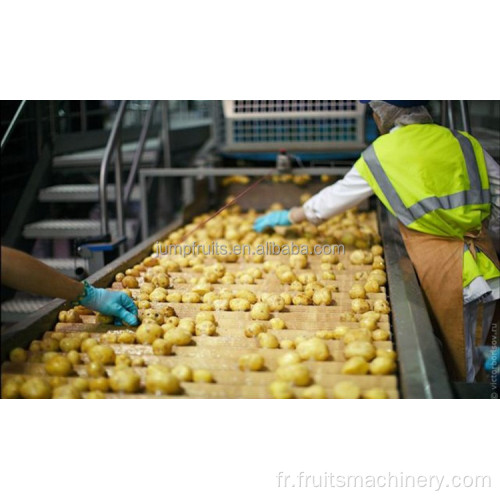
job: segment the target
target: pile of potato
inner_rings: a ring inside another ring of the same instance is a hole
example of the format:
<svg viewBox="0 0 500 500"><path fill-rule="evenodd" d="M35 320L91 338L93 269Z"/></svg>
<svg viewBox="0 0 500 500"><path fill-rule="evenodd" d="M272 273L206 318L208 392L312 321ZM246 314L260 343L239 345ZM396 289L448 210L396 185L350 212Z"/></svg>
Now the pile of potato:
<svg viewBox="0 0 500 500"><path fill-rule="evenodd" d="M239 335L247 339L252 349L242 354L235 363L235 371L267 373L266 358L267 350L282 350L267 395L277 398L326 398L329 390L335 398L388 398L383 388L376 387L364 390L351 380L342 381L329 389L318 384L309 363L332 361L329 343L337 340L343 347L342 375L390 375L396 372L396 353L391 349L376 348L376 343L390 341L390 332L379 325L382 316L390 313L390 306L386 299L369 300L368 294L380 293L386 283L385 265L379 236L368 214L351 211L333 218L317 227L306 222L276 232L256 233L252 227L257 214L252 211L242 215L238 206L233 206L184 239L207 215L195 218L193 222L173 232L160 244L160 249L176 244L209 246L215 242L229 250L226 254L160 255L157 244L142 262L116 275L112 288L126 292L137 304L141 324L138 328L114 329L111 325L113 319L78 307L60 313L58 322L76 324L92 315L94 324L109 325L109 331L100 335L87 332L69 333L63 331L47 332L42 340L33 341L27 350L16 348L10 354L10 362L44 365L39 371L28 369L19 375L7 373L3 378L2 398L104 398L109 391L118 394L182 395L185 383L215 383L217 378L210 370L194 369L183 362L170 367L160 361L166 357L176 356L178 347L195 346L199 337L218 336L218 313L232 311L245 315L246 320L239 325ZM289 328L286 315L290 308L319 307L322 312L336 306L339 292L349 293L351 309L342 313L339 323L328 329L305 331L294 339L281 337L281 333ZM293 255L287 252L271 257L257 252L258 247L271 243L284 250L292 243L308 251ZM349 250L347 259L334 255L313 256L314 246L342 244ZM344 272L347 267L359 267L349 289L339 290L336 274ZM155 361L134 354L133 346L146 346ZM177 305L192 307L193 315L179 317ZM250 254L241 255L234 251L236 245L249 245ZM272 290L262 291L263 279L274 283ZM123 354L121 346L129 346L131 351ZM283 208L274 203L272 210Z"/></svg>

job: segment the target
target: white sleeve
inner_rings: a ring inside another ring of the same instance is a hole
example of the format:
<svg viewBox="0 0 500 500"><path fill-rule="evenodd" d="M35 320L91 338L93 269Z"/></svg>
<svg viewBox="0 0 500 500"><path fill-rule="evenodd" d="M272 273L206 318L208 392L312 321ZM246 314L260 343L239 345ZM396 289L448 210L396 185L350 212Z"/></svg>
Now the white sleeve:
<svg viewBox="0 0 500 500"><path fill-rule="evenodd" d="M483 148L490 185L491 201L491 213L488 228L497 252L500 252L500 174L500 166Z"/></svg>
<svg viewBox="0 0 500 500"><path fill-rule="evenodd" d="M305 203L303 207L305 215L311 223L318 224L336 215L356 206L373 194L373 190L365 180L354 166L345 176L345 177L334 184L325 188Z"/></svg>

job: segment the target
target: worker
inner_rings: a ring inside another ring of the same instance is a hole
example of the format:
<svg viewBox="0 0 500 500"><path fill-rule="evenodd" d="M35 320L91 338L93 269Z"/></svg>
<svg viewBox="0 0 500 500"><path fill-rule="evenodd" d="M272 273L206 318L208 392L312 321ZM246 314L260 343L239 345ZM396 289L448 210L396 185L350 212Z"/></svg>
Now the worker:
<svg viewBox="0 0 500 500"><path fill-rule="evenodd" d="M449 129L435 124L425 106L426 101L368 101L374 113L374 119L381 134L364 152L344 178L323 190L300 207L270 213L257 219L254 226L256 232L277 225L285 226L306 220L318 224L357 205L374 193L392 214L397 217L404 241L437 325L450 375L455 380L474 382L482 360L476 344L485 345L493 317L496 303L500 297L500 277L499 264L494 245L499 249L500 219L500 167L470 134ZM482 310L481 338L476 343L476 327L479 305Z"/></svg>
<svg viewBox="0 0 500 500"><path fill-rule="evenodd" d="M1 276L2 284L17 290L39 295L69 300L103 314L116 317L121 321L133 326L138 326L137 309L132 299L122 292L114 292L93 287L86 282L78 282L67 277L29 255L14 249L1 246Z"/></svg>

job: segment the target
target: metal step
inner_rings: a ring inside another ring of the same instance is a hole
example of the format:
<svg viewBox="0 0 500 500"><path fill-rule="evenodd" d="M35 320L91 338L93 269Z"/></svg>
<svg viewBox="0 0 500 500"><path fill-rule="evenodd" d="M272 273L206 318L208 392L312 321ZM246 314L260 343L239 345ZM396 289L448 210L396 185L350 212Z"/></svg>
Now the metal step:
<svg viewBox="0 0 500 500"><path fill-rule="evenodd" d="M45 258L39 260L49 266L67 276L74 278L78 277L75 273L75 269L79 267L84 269L88 273L88 262L86 259L78 258Z"/></svg>
<svg viewBox="0 0 500 500"><path fill-rule="evenodd" d="M53 158L53 166L55 169L64 168L99 167L104 156L105 148L96 149L70 154L57 156ZM157 153L156 150L159 145L159 138L153 138L146 141L141 160L141 166L152 166L156 158ZM137 143L123 144L122 151L122 158L124 166L130 166L134 156Z"/></svg>
<svg viewBox="0 0 500 500"><path fill-rule="evenodd" d="M15 323L22 320L28 315L43 307L54 299L46 298L15 298L10 300L6 301L1 304L1 319L2 323Z"/></svg>
<svg viewBox="0 0 500 500"><path fill-rule="evenodd" d="M73 184L71 185L60 185L48 187L40 190L39 195L39 201L44 202L99 202L99 185L79 184ZM135 185L132 190L130 197L130 201L138 201L140 198L140 193L139 186ZM115 201L115 186L113 185L107 187L108 201Z"/></svg>
<svg viewBox="0 0 500 500"><path fill-rule="evenodd" d="M60 220L45 220L25 225L23 231L23 237L30 239L66 239L83 238L93 236L98 236L101 232L100 221L95 220L77 219L64 219ZM136 227L138 223L135 219L126 219L126 233L129 238L133 236ZM110 227L111 235L116 238L116 220L110 220Z"/></svg>

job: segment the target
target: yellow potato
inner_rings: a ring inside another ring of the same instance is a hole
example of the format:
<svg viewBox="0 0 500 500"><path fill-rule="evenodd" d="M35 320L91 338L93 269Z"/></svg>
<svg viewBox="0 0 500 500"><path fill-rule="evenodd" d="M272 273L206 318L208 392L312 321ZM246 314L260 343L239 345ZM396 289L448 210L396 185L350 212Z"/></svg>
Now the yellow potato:
<svg viewBox="0 0 500 500"><path fill-rule="evenodd" d="M156 339L160 338L163 334L163 330L160 326L155 323L146 323L139 326L136 331L136 339L139 344L152 344Z"/></svg>
<svg viewBox="0 0 500 500"><path fill-rule="evenodd" d="M327 397L325 389L322 386L315 384L303 390L300 396L300 398L305 399L326 399Z"/></svg>
<svg viewBox="0 0 500 500"><path fill-rule="evenodd" d="M57 387L53 390L52 397L54 399L81 399L81 392L78 388L73 385L67 384L69 385L64 385Z"/></svg>
<svg viewBox="0 0 500 500"><path fill-rule="evenodd" d="M365 375L369 372L370 366L366 359L362 357L356 356L347 360L342 367L341 373L349 375Z"/></svg>
<svg viewBox="0 0 500 500"><path fill-rule="evenodd" d="M170 343L166 340L162 338L159 338L154 341L152 345L152 349L153 353L154 354L158 356L166 356L171 354L172 350L172 344Z"/></svg>
<svg viewBox="0 0 500 500"><path fill-rule="evenodd" d="M96 362L100 363L104 365L110 365L114 364L116 357L114 350L110 347L106 345L96 345L89 349L88 354L90 360Z"/></svg>
<svg viewBox="0 0 500 500"><path fill-rule="evenodd" d="M117 393L123 393L130 394L137 393L140 388L140 376L136 373L134 369L129 367L115 369L112 374L109 381L111 389ZM90 388L90 382L89 385Z"/></svg>
<svg viewBox="0 0 500 500"><path fill-rule="evenodd" d="M276 371L276 375L277 379L282 381L291 383L298 386L308 386L311 382L311 378L309 370L305 365L301 364L288 364L280 367Z"/></svg>
<svg viewBox="0 0 500 500"><path fill-rule="evenodd" d="M272 382L269 386L269 391L272 397L276 399L292 399L294 396L292 388L290 383L285 381L277 380Z"/></svg>
<svg viewBox="0 0 500 500"><path fill-rule="evenodd" d="M45 366L45 370L48 375L55 376L62 376L64 377L70 375L73 371L73 365L67 357L61 355L57 355L46 362Z"/></svg>
<svg viewBox="0 0 500 500"><path fill-rule="evenodd" d="M251 322L246 327L244 332L246 337L250 337L249 338L258 336L261 333L266 331L267 329L266 325L262 323L255 322Z"/></svg>
<svg viewBox="0 0 500 500"><path fill-rule="evenodd" d="M174 367L171 371L173 375L179 379L179 381L184 382L191 382L193 379L193 372L191 368L189 366L180 364Z"/></svg>
<svg viewBox="0 0 500 500"><path fill-rule="evenodd" d="M375 348L371 342L363 341L354 341L346 346L344 352L344 356L348 359L355 357L363 357L367 361L371 361L375 356L376 351Z"/></svg>
<svg viewBox="0 0 500 500"><path fill-rule="evenodd" d="M284 366L292 364L299 364L303 361L302 360L301 356L296 352L291 352L287 353L282 356L277 360L278 366Z"/></svg>
<svg viewBox="0 0 500 500"><path fill-rule="evenodd" d="M372 388L363 391L361 397L364 399L385 399L389 398L387 393L384 389L380 388Z"/></svg>
<svg viewBox="0 0 500 500"><path fill-rule="evenodd" d="M333 389L333 395L335 399L359 399L361 395L361 391L360 387L352 382L348 381L343 381L336 384Z"/></svg>
<svg viewBox="0 0 500 500"><path fill-rule="evenodd" d="M388 375L394 373L396 370L396 363L388 357L376 357L370 364L370 373L374 375Z"/></svg>
<svg viewBox="0 0 500 500"><path fill-rule="evenodd" d="M240 370L245 371L249 370L250 371L259 371L263 368L265 363L264 358L260 355L256 353L249 353L251 354L246 354L240 357L238 363Z"/></svg>
<svg viewBox="0 0 500 500"><path fill-rule="evenodd" d="M288 339L284 339L280 341L280 347L281 349L290 350L295 349L295 342L292 340Z"/></svg>
<svg viewBox="0 0 500 500"><path fill-rule="evenodd" d="M271 316L270 308L269 308L268 304L264 303L257 303L252 306L251 313L251 318L255 320L269 320Z"/></svg>
<svg viewBox="0 0 500 500"><path fill-rule="evenodd" d="M258 339L260 347L265 348L271 349L275 349L279 347L279 343L278 339L274 334L266 332L263 332L258 334Z"/></svg>
<svg viewBox="0 0 500 500"><path fill-rule="evenodd" d="M310 360L323 361L327 360L330 356L329 350L327 344L322 340L316 337L309 339L302 342L298 345L296 349L301 359L306 360Z"/></svg>
<svg viewBox="0 0 500 500"><path fill-rule="evenodd" d="M10 352L9 357L10 361L16 363L22 363L27 361L28 357L27 351L22 348L15 348Z"/></svg>
<svg viewBox="0 0 500 500"><path fill-rule="evenodd" d="M180 381L170 370L166 365L152 365L148 366L146 374L146 392L157 395L168 395L179 394L181 391Z"/></svg>
<svg viewBox="0 0 500 500"><path fill-rule="evenodd" d="M192 379L193 377L193 382L200 383L213 383L214 381L213 377L210 371L202 369L195 369L197 370L193 370Z"/></svg>
<svg viewBox="0 0 500 500"><path fill-rule="evenodd" d="M192 334L188 331L180 327L176 327L166 332L163 337L166 341L172 345L183 346L188 345L192 343Z"/></svg>
<svg viewBox="0 0 500 500"><path fill-rule="evenodd" d="M109 392L110 388L110 381L108 378L102 377L95 377L97 378L93 378L89 379L89 390L92 391L99 391L104 393Z"/></svg>
<svg viewBox="0 0 500 500"><path fill-rule="evenodd" d="M269 321L272 330L282 330L286 329L286 325L283 319L279 318L273 318Z"/></svg>
<svg viewBox="0 0 500 500"><path fill-rule="evenodd" d="M19 389L20 396L25 399L48 399L51 397L52 389L49 383L45 380L41 378L37 377L32 377L22 383Z"/></svg>

